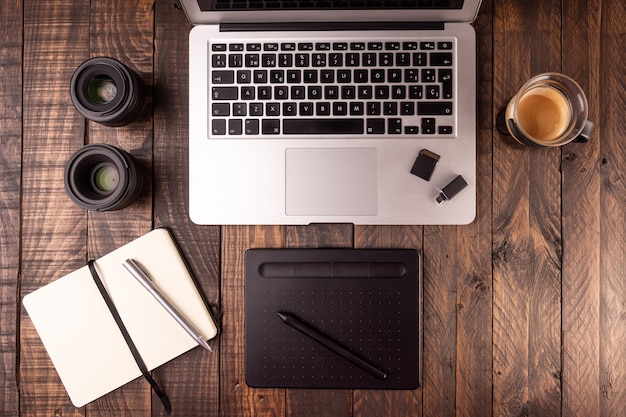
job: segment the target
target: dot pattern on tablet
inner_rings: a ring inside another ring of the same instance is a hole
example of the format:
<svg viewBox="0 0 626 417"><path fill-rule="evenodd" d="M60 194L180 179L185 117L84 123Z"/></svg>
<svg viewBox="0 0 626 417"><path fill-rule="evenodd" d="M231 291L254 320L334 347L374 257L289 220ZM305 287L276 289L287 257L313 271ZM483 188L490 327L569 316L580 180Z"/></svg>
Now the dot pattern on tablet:
<svg viewBox="0 0 626 417"><path fill-rule="evenodd" d="M353 250L333 249L327 250L289 249L285 250L253 250L246 253L246 292L245 296L246 320L246 380L249 385L257 387L357 388L412 389L419 385L420 302L419 259L417 252L410 250ZM389 374L387 379L380 380L308 337L282 322L277 315L278 311L290 312ZM270 261L288 267L280 269L265 268ZM265 274L270 269L282 273ZM404 266L399 274L396 265Z"/></svg>

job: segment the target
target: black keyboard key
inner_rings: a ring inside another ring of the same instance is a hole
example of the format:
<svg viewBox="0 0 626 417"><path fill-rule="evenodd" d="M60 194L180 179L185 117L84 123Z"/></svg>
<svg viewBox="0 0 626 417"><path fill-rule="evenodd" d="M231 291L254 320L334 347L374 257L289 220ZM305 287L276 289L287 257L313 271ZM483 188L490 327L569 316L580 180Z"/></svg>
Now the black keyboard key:
<svg viewBox="0 0 626 417"><path fill-rule="evenodd" d="M279 116L280 114L280 103L270 102L266 104L266 115L271 116Z"/></svg>
<svg viewBox="0 0 626 417"><path fill-rule="evenodd" d="M353 42L351 43L350 44L350 49L353 50L358 50L360 51L365 50L366 46L364 42Z"/></svg>
<svg viewBox="0 0 626 417"><path fill-rule="evenodd" d="M319 116L327 116L331 115L331 107L330 103L326 102L317 102L316 105L316 115Z"/></svg>
<svg viewBox="0 0 626 417"><path fill-rule="evenodd" d="M250 70L238 70L237 73L237 83L240 84L248 84L252 82L252 74Z"/></svg>
<svg viewBox="0 0 626 417"><path fill-rule="evenodd" d="M415 115L415 103L413 102L401 102L400 105L400 114L406 116Z"/></svg>
<svg viewBox="0 0 626 417"><path fill-rule="evenodd" d="M212 115L215 116L229 116L230 114L230 104L228 103L213 103L212 106Z"/></svg>
<svg viewBox="0 0 626 417"><path fill-rule="evenodd" d="M348 114L348 106L346 102L333 102L333 115L338 116L344 116Z"/></svg>
<svg viewBox="0 0 626 417"><path fill-rule="evenodd" d="M405 126L404 131L405 129L405 134L411 134L409 135L418 134L419 132L419 127L417 126Z"/></svg>
<svg viewBox="0 0 626 417"><path fill-rule="evenodd" d="M367 119L367 126L366 130L367 134L384 134L385 132L385 119L381 118L376 118L374 119Z"/></svg>
<svg viewBox="0 0 626 417"><path fill-rule="evenodd" d="M377 116L381 114L381 103L377 101L371 101L366 103L366 111L368 116Z"/></svg>
<svg viewBox="0 0 626 417"><path fill-rule="evenodd" d="M277 60L277 56L274 54L262 54L262 58L261 65L264 67L275 67L276 65Z"/></svg>
<svg viewBox="0 0 626 417"><path fill-rule="evenodd" d="M445 125L443 126L439 126L438 129L438 133L441 134L449 135L452 134L453 130L452 126Z"/></svg>
<svg viewBox="0 0 626 417"><path fill-rule="evenodd" d="M267 70L255 70L253 74L254 76L254 83L267 83L268 79L267 77L268 75Z"/></svg>
<svg viewBox="0 0 626 417"><path fill-rule="evenodd" d="M247 114L247 105L244 103L233 103L233 115L236 116L246 116Z"/></svg>
<svg viewBox="0 0 626 417"><path fill-rule="evenodd" d="M292 65L293 59L293 55L291 54L279 54L278 59L278 63L279 67L291 67Z"/></svg>
<svg viewBox="0 0 626 417"><path fill-rule="evenodd" d="M402 132L402 119L400 118L390 118L387 120L388 124L388 133L391 134L401 134Z"/></svg>
<svg viewBox="0 0 626 417"><path fill-rule="evenodd" d="M427 64L427 54L422 52L416 52L418 53L413 53L413 66L426 66Z"/></svg>
<svg viewBox="0 0 626 417"><path fill-rule="evenodd" d="M435 134L435 119L433 118L422 118L421 129L423 134Z"/></svg>
<svg viewBox="0 0 626 417"><path fill-rule="evenodd" d="M347 53L345 56L345 65L349 67L353 67L361 65L360 64L360 54L356 53Z"/></svg>
<svg viewBox="0 0 626 417"><path fill-rule="evenodd" d="M392 58L394 57L393 53L380 53L379 56L379 65L385 67L389 66L393 66L394 59Z"/></svg>
<svg viewBox="0 0 626 417"><path fill-rule="evenodd" d="M246 54L244 58L245 60L245 66L249 68L258 67L259 67L260 63L260 55L258 54Z"/></svg>
<svg viewBox="0 0 626 417"><path fill-rule="evenodd" d="M242 120L240 119L230 119L228 122L228 131L229 135L241 135L243 131L242 130Z"/></svg>
<svg viewBox="0 0 626 417"><path fill-rule="evenodd" d="M364 115L364 103L360 102L351 102L349 105L349 111L351 116L359 116Z"/></svg>
<svg viewBox="0 0 626 417"><path fill-rule="evenodd" d="M309 61L310 63L309 54L303 53L299 53L295 55L295 66L298 67L309 67Z"/></svg>
<svg viewBox="0 0 626 417"><path fill-rule="evenodd" d="M359 86L358 91L358 98L363 100L367 100L372 99L372 90L373 92L372 86L366 85L368 86Z"/></svg>
<svg viewBox="0 0 626 417"><path fill-rule="evenodd" d="M226 51L227 49L227 45L225 44L220 43L218 44L212 44L212 51Z"/></svg>
<svg viewBox="0 0 626 417"><path fill-rule="evenodd" d="M259 133L259 120L257 119L247 119L244 124L245 134L248 135L258 135Z"/></svg>
<svg viewBox="0 0 626 417"><path fill-rule="evenodd" d="M443 50L451 50L453 47L453 45L451 41L445 41L441 42L438 42L437 47L438 45L438 49Z"/></svg>
<svg viewBox="0 0 626 417"><path fill-rule="evenodd" d="M453 102L442 102L434 101L432 102L422 101L417 103L417 115L452 115L453 109Z"/></svg>
<svg viewBox="0 0 626 417"><path fill-rule="evenodd" d="M313 115L314 107L314 106L312 102L301 102L299 106L299 115L302 116L309 116Z"/></svg>
<svg viewBox="0 0 626 417"><path fill-rule="evenodd" d="M215 70L211 72L211 80L213 84L234 84L234 71L226 70Z"/></svg>
<svg viewBox="0 0 626 417"><path fill-rule="evenodd" d="M401 52L403 53L396 53L396 65L399 66L409 66L411 63L411 55L408 53Z"/></svg>
<svg viewBox="0 0 626 417"><path fill-rule="evenodd" d="M241 54L230 54L228 58L230 68L238 68L243 67L243 55Z"/></svg>
<svg viewBox="0 0 626 417"><path fill-rule="evenodd" d="M213 54L212 57L212 67L217 68L225 68L227 65L227 58L226 54Z"/></svg>
<svg viewBox="0 0 626 417"><path fill-rule="evenodd" d="M212 100L238 100L238 87L212 87Z"/></svg>
<svg viewBox="0 0 626 417"><path fill-rule="evenodd" d="M299 118L295 119L287 119L283 120L283 133L288 134L364 134L363 119L338 118L326 119L306 119Z"/></svg>
<svg viewBox="0 0 626 417"><path fill-rule="evenodd" d="M259 100L268 100L272 99L272 88L268 86L259 86L257 90L257 96Z"/></svg>
<svg viewBox="0 0 626 417"><path fill-rule="evenodd" d="M266 119L262 121L262 133L265 135L273 135L280 134L280 119ZM293 119L289 119L287 120L291 120Z"/></svg>
<svg viewBox="0 0 626 417"><path fill-rule="evenodd" d="M436 73L435 69L427 68L429 69L422 69L422 75L421 73L422 78L422 82L426 83L430 83L435 82L436 78Z"/></svg>
<svg viewBox="0 0 626 417"><path fill-rule="evenodd" d="M213 135L225 135L226 133L226 120L224 119L212 119L212 129L211 131Z"/></svg>
<svg viewBox="0 0 626 417"><path fill-rule="evenodd" d="M250 103L249 108L249 115L252 116L263 116L263 104L261 103Z"/></svg>
<svg viewBox="0 0 626 417"><path fill-rule="evenodd" d="M255 91L256 93L255 87L245 86L241 88L241 99L244 100L253 100L256 96Z"/></svg>
<svg viewBox="0 0 626 417"><path fill-rule="evenodd" d="M426 41L428 42L420 42L420 49L423 50L434 50L435 48L435 42L431 41Z"/></svg>
<svg viewBox="0 0 626 417"><path fill-rule="evenodd" d="M442 52L434 52L430 54L430 65L433 66L451 66L452 64L452 53Z"/></svg>
<svg viewBox="0 0 626 417"><path fill-rule="evenodd" d="M315 49L319 51L330 51L331 49L331 45L329 42L325 42L323 43L316 43L315 45Z"/></svg>
<svg viewBox="0 0 626 417"><path fill-rule="evenodd" d="M383 105L383 114L386 115L397 115L398 113L398 103L396 102L384 102Z"/></svg>
<svg viewBox="0 0 626 417"><path fill-rule="evenodd" d="M285 102L287 103L283 103L283 112L282 112L284 116L296 116L297 114L297 104L292 102Z"/></svg>
<svg viewBox="0 0 626 417"><path fill-rule="evenodd" d="M438 81L442 83L442 99L451 99L453 96L452 70L453 69L439 69L438 77Z"/></svg>
<svg viewBox="0 0 626 417"><path fill-rule="evenodd" d="M436 99L440 98L440 89L439 85L428 85L426 88L426 99Z"/></svg>

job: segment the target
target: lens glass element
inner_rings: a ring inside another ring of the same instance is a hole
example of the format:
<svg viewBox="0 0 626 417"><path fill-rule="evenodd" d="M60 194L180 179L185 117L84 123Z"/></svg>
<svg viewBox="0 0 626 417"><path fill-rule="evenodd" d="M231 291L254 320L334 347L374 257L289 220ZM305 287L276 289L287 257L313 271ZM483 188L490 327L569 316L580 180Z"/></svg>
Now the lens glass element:
<svg viewBox="0 0 626 417"><path fill-rule="evenodd" d="M99 167L95 170L94 177L94 183L97 188L101 191L107 193L113 191L117 186L119 182L119 173L117 169L112 165L105 165Z"/></svg>
<svg viewBox="0 0 626 417"><path fill-rule="evenodd" d="M105 104L110 102L116 97L117 93L117 87L112 79L108 77L104 76L98 76L90 80L87 89L89 98L93 101L97 103Z"/></svg>

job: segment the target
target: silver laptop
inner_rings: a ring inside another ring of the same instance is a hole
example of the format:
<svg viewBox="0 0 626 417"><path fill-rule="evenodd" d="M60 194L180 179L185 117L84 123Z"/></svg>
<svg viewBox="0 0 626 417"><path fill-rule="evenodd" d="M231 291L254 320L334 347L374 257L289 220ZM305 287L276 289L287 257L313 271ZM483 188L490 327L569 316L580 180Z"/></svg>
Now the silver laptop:
<svg viewBox="0 0 626 417"><path fill-rule="evenodd" d="M470 24L477 15L481 0L332 0L180 0L194 28L190 32L189 203L190 217L197 224L300 224L336 222L362 224L468 224L475 218L476 192L476 128L475 31Z"/></svg>

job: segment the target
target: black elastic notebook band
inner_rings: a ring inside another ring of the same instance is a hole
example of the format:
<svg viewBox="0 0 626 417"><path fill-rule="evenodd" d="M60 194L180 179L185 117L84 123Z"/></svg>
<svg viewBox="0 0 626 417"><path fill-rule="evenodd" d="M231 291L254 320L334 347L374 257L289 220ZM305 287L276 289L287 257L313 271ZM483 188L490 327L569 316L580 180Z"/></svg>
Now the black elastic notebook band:
<svg viewBox="0 0 626 417"><path fill-rule="evenodd" d="M150 374L146 366L137 349L120 317L118 312L114 304L96 271L93 260L89 260L88 264L90 272L102 296L118 326L133 356L133 357L144 377L149 383L154 391L161 401L167 413L171 414L171 404L166 394L164 393Z"/></svg>

